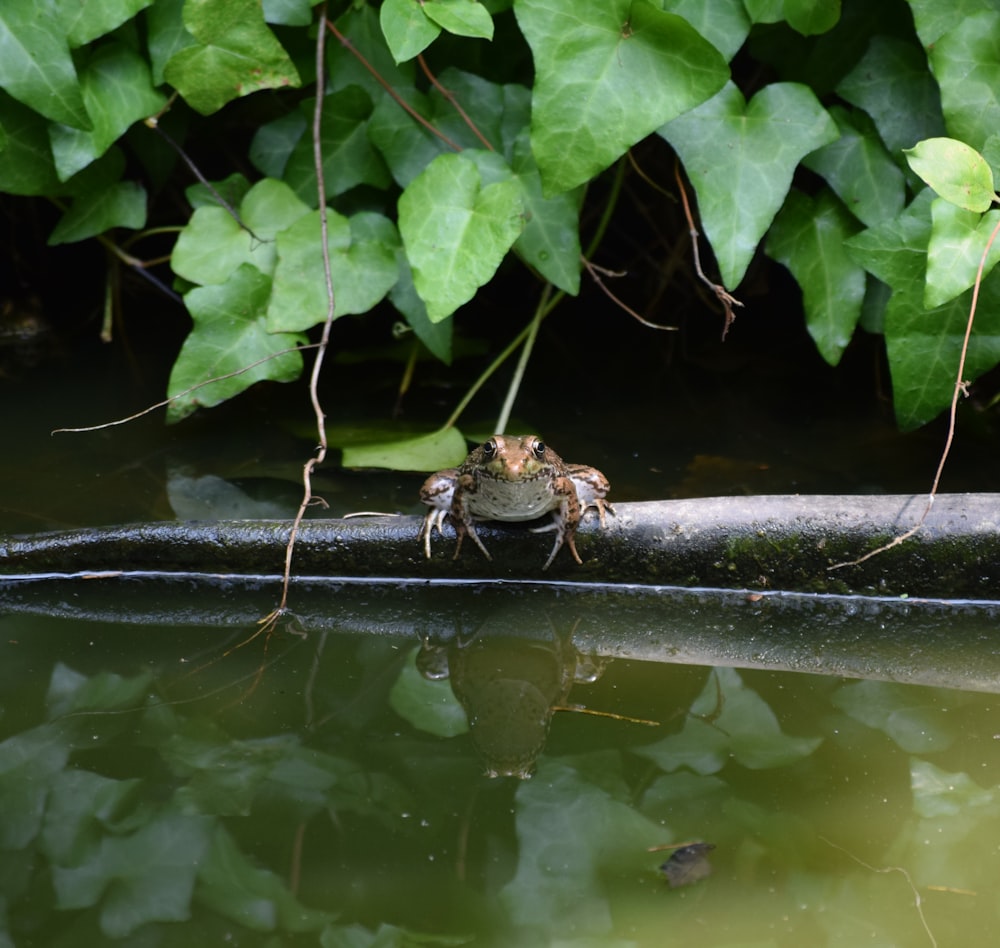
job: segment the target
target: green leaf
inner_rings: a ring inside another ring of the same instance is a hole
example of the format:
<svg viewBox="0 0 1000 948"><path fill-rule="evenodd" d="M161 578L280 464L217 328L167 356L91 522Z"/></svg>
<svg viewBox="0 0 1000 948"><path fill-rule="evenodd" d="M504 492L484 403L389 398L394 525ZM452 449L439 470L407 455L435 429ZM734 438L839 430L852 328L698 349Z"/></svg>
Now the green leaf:
<svg viewBox="0 0 1000 948"><path fill-rule="evenodd" d="M667 12L676 14L684 18L700 35L711 43L723 56L727 63L735 56L748 36L752 25L743 0L715 0L709 5L702 0L666 0L663 7Z"/></svg>
<svg viewBox="0 0 1000 948"><path fill-rule="evenodd" d="M147 33L147 40L154 83L160 86L164 81L164 71L167 64L176 53L187 47L197 45L197 41L184 26L183 11L185 0L157 0L146 15Z"/></svg>
<svg viewBox="0 0 1000 948"><path fill-rule="evenodd" d="M807 328L824 360L837 366L852 336L861 312L866 284L865 271L849 257L844 248L844 241L858 230L856 223L839 202L825 189L815 200L793 189L772 227L767 242L767 254L789 268L802 290Z"/></svg>
<svg viewBox="0 0 1000 948"><path fill-rule="evenodd" d="M255 867L223 826L217 826L212 835L211 844L199 871L196 898L198 903L252 931L267 932L305 932L319 930L334 919L331 913L307 909L294 896L279 876L270 870Z"/></svg>
<svg viewBox="0 0 1000 948"><path fill-rule="evenodd" d="M488 10L477 0L424 0L422 7L428 18L450 33L461 36L493 40L493 22Z"/></svg>
<svg viewBox="0 0 1000 948"><path fill-rule="evenodd" d="M931 204L932 226L929 244L924 303L928 310L947 302L974 285L987 242L1000 221L1000 211L995 210L983 215L962 209L943 199L938 199ZM983 269L983 277L987 275L1000 260L1000 240L994 239Z"/></svg>
<svg viewBox="0 0 1000 948"><path fill-rule="evenodd" d="M823 739L802 737L785 734L770 707L756 692L746 687L737 670L719 667L691 708L682 731L636 751L670 772L684 765L704 775L716 772L731 758L750 770L784 767L812 754ZM710 724L698 715L712 715ZM722 711L716 714L721 703Z"/></svg>
<svg viewBox="0 0 1000 948"><path fill-rule="evenodd" d="M71 207L57 224L48 240L49 246L83 240L95 236L115 227L139 229L146 223L146 191L138 182L122 181L104 188L95 190L76 199Z"/></svg>
<svg viewBox="0 0 1000 948"><path fill-rule="evenodd" d="M850 238L845 244L852 257L893 289L884 314L884 331L891 374L897 423L906 431L931 421L951 403L969 314L971 290L932 310L924 307L924 286L931 227L932 190L924 189L900 217ZM982 284L974 329L970 341L964 379L970 381L994 367L1000 360L1000 274L995 269Z"/></svg>
<svg viewBox="0 0 1000 948"><path fill-rule="evenodd" d="M349 443L333 434L330 443L342 448L343 453L342 464L344 468L381 468L396 470L425 472L454 466L460 463L467 454L466 440L456 428L448 427L422 436L379 440L353 440Z"/></svg>
<svg viewBox="0 0 1000 948"><path fill-rule="evenodd" d="M681 17L663 12L647 0L576 0L572 4L555 0L517 0L514 13L532 51L536 71L532 109L532 146L547 193L566 191L586 182L655 129L715 94L725 82L729 72L721 55Z"/></svg>
<svg viewBox="0 0 1000 948"><path fill-rule="evenodd" d="M792 83L774 83L765 87L747 104L735 84L729 83L716 97L663 127L658 131L678 152L697 194L702 227L713 248L724 285L733 288L741 281L757 246L786 197L795 168L806 154L838 138L836 125L808 87Z"/></svg>
<svg viewBox="0 0 1000 948"><path fill-rule="evenodd" d="M943 35L928 51L932 70L940 88L942 106L948 135L975 148L981 148L987 139L1000 125L1000 11L992 10L963 18L953 17L954 27Z"/></svg>
<svg viewBox="0 0 1000 948"><path fill-rule="evenodd" d="M251 143L248 155L255 167L267 176L278 179L282 178L290 156L311 125L307 117L300 109L260 126L255 133Z"/></svg>
<svg viewBox="0 0 1000 948"><path fill-rule="evenodd" d="M928 753L948 750L960 737L960 732L951 714L938 706L927 703L923 694L909 687L889 682L871 681L860 681L840 686L832 697L833 705L845 711L851 718L884 733L906 753Z"/></svg>
<svg viewBox="0 0 1000 948"><path fill-rule="evenodd" d="M466 712L455 696L449 683L443 680L428 680L419 670L416 662L418 647L413 647L389 695L389 702L394 711L416 728L437 737L450 738L468 732L469 728ZM433 646L433 648L446 648L443 646Z"/></svg>
<svg viewBox="0 0 1000 948"><path fill-rule="evenodd" d="M432 354L446 364L450 364L452 359L452 345L454 324L452 318L434 323L429 319L425 304L415 289L411 270L403 248L400 243L396 253L399 277L389 294L389 299L398 311L403 315L417 337Z"/></svg>
<svg viewBox="0 0 1000 948"><path fill-rule="evenodd" d="M380 154L375 150L367 133L367 124L372 111L372 103L367 93L359 86L349 86L326 96L324 102L320 135L326 191L329 196L336 196L359 184L368 184L380 189L386 189L392 180ZM314 208L317 203L317 189L312 134L302 134L290 154L282 177L302 200ZM314 103L310 98L302 107L311 116Z"/></svg>
<svg viewBox="0 0 1000 948"><path fill-rule="evenodd" d="M579 236L579 207L582 197L582 188L546 197L543 193L541 178L531 150L526 128L515 148L512 170L520 186L525 218L524 228L514 245L514 250L547 280L571 295L579 293L581 262L581 250Z"/></svg>
<svg viewBox="0 0 1000 948"><path fill-rule="evenodd" d="M48 4L29 2L5 2L0 9L0 86L12 96L47 118L80 129L88 129L90 125L63 25Z"/></svg>
<svg viewBox="0 0 1000 948"><path fill-rule="evenodd" d="M984 10L984 0L952 0L946 5L942 5L939 0L906 0L910 8L921 44L928 50L934 46L942 36L960 22Z"/></svg>
<svg viewBox="0 0 1000 948"><path fill-rule="evenodd" d="M295 67L265 22L259 0L186 0L183 11L184 25L198 43L175 52L164 68L164 76L196 111L206 114L216 111L232 99L266 88L299 87L300 80Z"/></svg>
<svg viewBox="0 0 1000 948"><path fill-rule="evenodd" d="M905 205L905 179L902 171L890 157L872 127L871 121L862 113L852 115L842 108L835 107L829 112L837 123L841 135L838 139L810 154L803 161L804 165L822 176L851 212L867 226L873 226L900 213Z"/></svg>
<svg viewBox="0 0 1000 948"><path fill-rule="evenodd" d="M997 790L982 788L965 773L946 771L926 761L913 760L910 767L911 786L916 814L925 819L936 819L984 809L997 803Z"/></svg>
<svg viewBox="0 0 1000 948"><path fill-rule="evenodd" d="M52 148L59 176L65 180L98 158L135 122L158 112L166 101L163 95L154 89L149 69L144 59L125 44L113 43L100 46L82 69L80 81L84 102L92 124L92 131L85 131L58 124L52 126L50 133Z"/></svg>
<svg viewBox="0 0 1000 948"><path fill-rule="evenodd" d="M261 273L269 275L274 272L277 256L276 235L310 213L309 208L298 199L285 183L265 178L253 186L240 204L240 216L250 233L237 222L229 211L219 205L198 207L179 236L173 251L171 262L174 272L192 282L207 285L225 283L241 264L250 264Z"/></svg>
<svg viewBox="0 0 1000 948"><path fill-rule="evenodd" d="M840 20L841 6L840 0L784 0L784 16L790 26L802 35L809 36L824 33L833 28Z"/></svg>
<svg viewBox="0 0 1000 948"><path fill-rule="evenodd" d="M48 123L37 113L0 90L0 128L2 132L2 143L0 147L0 191L13 194L28 195L53 195L59 193L60 185L50 147L48 133Z"/></svg>
<svg viewBox="0 0 1000 948"><path fill-rule="evenodd" d="M663 829L637 812L622 774L622 759L616 751L605 751L568 759L541 759L536 777L517 786L515 797L515 816L518 841L517 866L512 879L500 890L499 899L516 930L530 931L539 945L565 944L568 932L583 932L590 944L611 945L619 942L611 937L612 918L607 887L608 878L637 879L650 870L646 849Z"/></svg>
<svg viewBox="0 0 1000 948"><path fill-rule="evenodd" d="M414 282L432 321L441 321L475 295L476 290L491 278L523 229L521 189L506 168L506 179L484 185L476 163L467 152L439 156L409 185L399 199L399 228L414 275ZM503 161L493 153L483 153L499 162Z"/></svg>
<svg viewBox="0 0 1000 948"><path fill-rule="evenodd" d="M61 910L87 908L101 902L100 921L102 932L110 938L124 938L148 923L186 920L190 916L192 894L203 855L208 846L213 821L207 817L165 812L129 837L104 837L99 853L83 864L71 867L53 866L51 870L56 906Z"/></svg>
<svg viewBox="0 0 1000 948"><path fill-rule="evenodd" d="M133 17L137 13L151 5L154 0L103 0L97 3L59 3L60 21L71 47L78 47L88 43L110 32Z"/></svg>
<svg viewBox="0 0 1000 948"><path fill-rule="evenodd" d="M41 850L51 862L64 865L81 863L93 853L104 833L119 823L122 813L133 806L142 783L139 779L117 780L84 770L69 768L54 774L46 803Z"/></svg>
<svg viewBox="0 0 1000 948"><path fill-rule="evenodd" d="M328 244L335 299L334 317L367 312L385 297L398 278L396 255L399 237L393 224L382 215L372 212L361 212L348 219L328 208L327 215ZM273 332L291 332L305 330L326 319L328 302L323 260L319 210L302 217L277 236L278 259L274 274L274 289L268 313L268 327Z"/></svg>
<svg viewBox="0 0 1000 948"><path fill-rule="evenodd" d="M410 60L426 49L441 32L441 27L429 18L425 11L426 5L415 0L385 0L380 9L379 15L381 27L393 57L397 63Z"/></svg>
<svg viewBox="0 0 1000 948"><path fill-rule="evenodd" d="M186 294L185 303L194 321L194 328L185 341L172 370L168 390L170 396L180 395L168 408L167 417L171 423L181 420L202 406L211 407L236 395L261 380L290 381L301 375L302 357L299 351L283 351L307 341L301 335L287 333L272 333L267 330L266 312L271 293L271 280L249 264L242 264L224 284L213 286L199 287ZM216 377L241 370L262 359L266 360L237 375L216 381L183 395L192 386Z"/></svg>
<svg viewBox="0 0 1000 948"><path fill-rule="evenodd" d="M50 719L85 712L104 712L119 711L140 706L148 695L152 675L148 673L125 677L109 672L101 672L89 677L83 675L58 662L53 670L46 698L47 713Z"/></svg>
<svg viewBox="0 0 1000 948"><path fill-rule="evenodd" d="M947 138L936 138L923 141L905 152L909 164L913 171L944 199L966 210L982 213L989 209L995 198L992 170L983 157L974 149L962 142Z"/></svg>
<svg viewBox="0 0 1000 948"><path fill-rule="evenodd" d="M415 68L412 63L400 64L395 61L385 40L379 20L379 12L373 4L350 4L336 23L338 28L353 49L365 51L368 68L362 64L346 44L335 42L327 43L328 67L328 90L334 91L352 84L366 89L375 104L388 97L382 84L386 83L408 102L414 91L413 79Z"/></svg>
<svg viewBox="0 0 1000 948"><path fill-rule="evenodd" d="M873 119L883 142L893 157L922 139L944 135L944 123L938 86L928 71L925 51L915 43L885 36L874 36L860 60L838 85L836 90L841 97L867 112Z"/></svg>
<svg viewBox="0 0 1000 948"><path fill-rule="evenodd" d="M312 10L313 4L312 0L262 0L262 8L266 22L280 25L309 27L313 21Z"/></svg>
<svg viewBox="0 0 1000 948"><path fill-rule="evenodd" d="M40 831L46 807L46 789L49 783L66 765L70 749L68 741L56 726L43 725L10 737L0 743L0 811L4 815L0 823L0 848L6 851L25 850Z"/></svg>

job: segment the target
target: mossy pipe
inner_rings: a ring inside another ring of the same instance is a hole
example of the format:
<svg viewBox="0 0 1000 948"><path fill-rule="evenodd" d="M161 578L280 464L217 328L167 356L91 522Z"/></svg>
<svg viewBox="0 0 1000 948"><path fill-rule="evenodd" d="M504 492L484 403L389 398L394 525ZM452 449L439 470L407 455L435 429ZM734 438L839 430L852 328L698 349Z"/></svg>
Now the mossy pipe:
<svg viewBox="0 0 1000 948"><path fill-rule="evenodd" d="M915 525L927 504L926 495L831 496L827 495L768 495L618 504L602 530L591 514L577 536L582 566L562 549L547 572L541 569L552 543L552 533L532 534L529 524L483 524L478 530L493 559L489 560L469 541L454 560L455 538L448 526L442 539L436 533L429 561L417 536L421 520L411 515L308 520L301 525L291 565L295 576L475 580L518 579L607 583L971 599L1000 599L1000 494L940 494L916 536L862 562L846 566ZM242 576L281 575L291 524L289 520L140 523L0 538L0 578L147 572Z"/></svg>

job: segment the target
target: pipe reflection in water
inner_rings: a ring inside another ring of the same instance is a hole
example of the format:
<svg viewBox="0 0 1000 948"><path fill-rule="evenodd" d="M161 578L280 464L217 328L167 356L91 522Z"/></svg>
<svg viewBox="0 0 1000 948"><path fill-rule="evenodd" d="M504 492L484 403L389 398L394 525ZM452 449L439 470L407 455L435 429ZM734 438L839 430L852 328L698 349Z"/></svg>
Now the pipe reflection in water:
<svg viewBox="0 0 1000 948"><path fill-rule="evenodd" d="M468 638L458 634L446 643L436 644L427 639L417 655L417 666L423 676L431 680L449 679L453 693L466 712L473 742L482 757L489 777L510 776L526 779L533 774L537 758L544 747L553 713L564 705L574 683L593 683L599 679L608 660L581 654L573 645L570 634L554 633L550 639L528 639L474 634Z"/></svg>

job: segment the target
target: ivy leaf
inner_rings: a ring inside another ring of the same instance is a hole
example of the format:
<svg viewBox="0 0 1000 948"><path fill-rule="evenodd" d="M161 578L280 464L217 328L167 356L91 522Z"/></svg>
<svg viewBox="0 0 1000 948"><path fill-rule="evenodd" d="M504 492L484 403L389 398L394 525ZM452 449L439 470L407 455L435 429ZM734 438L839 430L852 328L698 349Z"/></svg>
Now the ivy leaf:
<svg viewBox="0 0 1000 948"><path fill-rule="evenodd" d="M504 179L485 184L473 156L467 151L460 154L440 155L409 185L399 199L399 228L413 271L415 287L426 305L429 318L435 322L444 319L473 297L477 289L491 278L523 228L521 190L507 167ZM494 153L481 153L501 163L502 159Z"/></svg>
<svg viewBox="0 0 1000 948"><path fill-rule="evenodd" d="M193 283L208 285L224 283L242 263L250 264L261 273L268 275L274 272L277 250L274 239L279 231L286 229L310 212L308 206L301 202L285 183L264 178L249 190L239 206L241 219L253 234L243 228L228 210L215 204L198 207L179 236L170 261L174 272Z"/></svg>
<svg viewBox="0 0 1000 948"><path fill-rule="evenodd" d="M156 86L164 83L164 71L167 64L176 53L185 48L197 45L197 41L185 27L183 19L184 0L157 0L146 15L147 40L153 77Z"/></svg>
<svg viewBox="0 0 1000 948"><path fill-rule="evenodd" d="M861 112L853 116L846 110L836 107L829 112L838 125L840 137L807 156L803 161L804 165L823 177L852 213L866 225L873 226L900 213L905 205L905 179L902 171L889 156L872 126L871 120Z"/></svg>
<svg viewBox="0 0 1000 948"><path fill-rule="evenodd" d="M48 122L37 113L0 90L0 191L13 194L28 195L53 195L59 193L61 185L56 172L48 136Z"/></svg>
<svg viewBox="0 0 1000 948"><path fill-rule="evenodd" d="M900 217L863 232L844 242L849 254L893 290L885 311L883 326L892 381L897 423L906 431L931 421L951 403L969 313L971 290L931 310L924 306L924 288L928 248L932 226L931 216L932 190L924 189ZM971 381L1000 362L1000 274L995 269L982 285L973 334L970 341L964 378Z"/></svg>
<svg viewBox="0 0 1000 948"><path fill-rule="evenodd" d="M164 77L196 111L206 114L214 112L233 99L265 88L299 87L300 80L295 67L265 22L259 0L186 0L183 10L184 26L198 42L177 51L164 66Z"/></svg>
<svg viewBox="0 0 1000 948"><path fill-rule="evenodd" d="M953 17L954 27L944 34L928 51L931 68L940 88L942 107L946 120L948 134L974 148L982 148L987 139L1000 125L1000 97L996 94L1000 84L1000 12L993 10L965 17Z"/></svg>
<svg viewBox="0 0 1000 948"><path fill-rule="evenodd" d="M993 176L990 166L978 152L963 142L948 138L937 138L923 141L905 152L907 160L912 170L944 199L966 210L982 213L989 209L995 198Z"/></svg>
<svg viewBox="0 0 1000 948"><path fill-rule="evenodd" d="M983 215L963 209L944 199L938 199L931 204L932 226L928 249L926 282L924 303L928 310L947 302L973 286L988 239L1000 220L1000 211L995 210ZM983 269L984 277L1000 260L1000 240L994 240Z"/></svg>
<svg viewBox="0 0 1000 948"><path fill-rule="evenodd" d="M57 224L48 240L49 246L84 240L116 227L139 229L144 225L146 217L146 191L137 181L121 181L77 197L70 208Z"/></svg>
<svg viewBox="0 0 1000 948"><path fill-rule="evenodd" d="M414 437L385 437L375 440L353 438L348 442L333 433L331 443L343 449L342 466L346 468L384 468L394 470L425 472L454 466L462 462L467 454L466 440L456 428L450 427Z"/></svg>
<svg viewBox="0 0 1000 948"><path fill-rule="evenodd" d="M347 218L328 208L327 215L328 244L335 299L334 317L367 312L386 296L398 278L396 255L399 239L396 229L388 219L374 212L363 212ZM268 312L268 327L273 332L295 332L307 329L327 318L328 302L324 272L319 210L302 217L278 235L273 294Z"/></svg>
<svg viewBox="0 0 1000 948"><path fill-rule="evenodd" d="M923 139L944 135L944 126L939 89L927 68L926 53L919 45L892 37L874 36L862 57L854 67L839 83L836 91L842 98L868 113L874 121L882 140L892 156L898 156L899 152Z"/></svg>
<svg viewBox="0 0 1000 948"><path fill-rule="evenodd" d="M90 121L84 105L74 64L70 54L65 28L53 11L33 0L7 0L0 9L0 86L15 98L51 120L81 129L90 128Z"/></svg>
<svg viewBox="0 0 1000 948"><path fill-rule="evenodd" d="M789 268L802 290L807 328L824 360L831 365L837 365L852 336L861 312L866 284L865 271L850 258L844 248L844 241L858 230L852 217L829 191L824 190L815 200L793 189L774 222L767 241L767 254Z"/></svg>
<svg viewBox="0 0 1000 948"><path fill-rule="evenodd" d="M324 177L328 196L336 196L359 184L368 184L383 190L389 186L391 180L387 167L367 135L367 123L372 111L372 102L366 91L357 86L349 86L326 96L324 101L320 136L322 149ZM300 198L311 206L316 206L317 192L312 136L305 128L291 151L282 177ZM302 107L311 115L315 100L309 99Z"/></svg>
<svg viewBox="0 0 1000 948"><path fill-rule="evenodd" d="M425 0L422 6L427 16L445 30L455 35L493 40L493 21L485 6L476 0Z"/></svg>
<svg viewBox="0 0 1000 948"><path fill-rule="evenodd" d="M384 0L379 12L379 21L389 49L397 63L408 61L418 55L437 38L442 28L425 13L426 5L415 0Z"/></svg>
<svg viewBox="0 0 1000 948"><path fill-rule="evenodd" d="M153 87L149 67L140 55L123 43L111 43L98 46L81 71L80 81L84 102L92 124L92 131L86 131L59 124L53 125L50 130L52 150L59 176L65 180L98 158L135 122L159 111L167 99Z"/></svg>
<svg viewBox="0 0 1000 948"><path fill-rule="evenodd" d="M760 241L788 193L795 168L806 154L838 138L836 125L808 87L793 83L775 83L765 87L747 104L736 86L730 83L714 98L661 128L659 132L678 152L697 194L703 229L713 248L724 285L734 287L740 283Z"/></svg>
<svg viewBox="0 0 1000 948"><path fill-rule="evenodd" d="M566 191L586 182L621 156L627 149L660 126L715 94L727 80L728 68L720 53L680 16L663 12L647 0L577 0L571 4L555 0L517 0L514 13L532 51L535 67L531 144L547 193Z"/></svg>
<svg viewBox="0 0 1000 948"><path fill-rule="evenodd" d="M581 250L579 238L579 207L582 196L582 188L546 197L543 192L540 174L531 151L529 138L526 130L516 146L512 170L520 186L525 216L524 228L514 245L514 250L547 280L574 297L580 291Z"/></svg>
<svg viewBox="0 0 1000 948"><path fill-rule="evenodd" d="M469 732L469 726L466 713L446 680L428 680L417 667L418 646L413 646L389 694L389 704L394 711L414 727L438 737L450 738ZM461 450L465 450L464 439Z"/></svg>
<svg viewBox="0 0 1000 948"><path fill-rule="evenodd" d="M185 303L194 321L194 328L185 341L172 370L168 390L170 396L179 395L198 383L242 369L261 359L268 359L240 374L211 383L186 394L171 402L167 412L168 423L178 422L202 406L211 407L236 395L261 380L292 381L300 375L302 367L301 352L282 352L307 340L299 334L267 332L266 313L271 291L271 280L249 264L242 264L224 284L214 286L198 287L186 294Z"/></svg>
<svg viewBox="0 0 1000 948"><path fill-rule="evenodd" d="M676 14L684 18L703 37L719 50L727 62L735 56L748 36L752 25L743 0L717 0L709 5L702 0L666 0L663 7L667 12Z"/></svg>
<svg viewBox="0 0 1000 948"><path fill-rule="evenodd" d="M153 3L153 0L102 0L98 3L63 3L59 5L60 21L71 47L82 46L110 32Z"/></svg>

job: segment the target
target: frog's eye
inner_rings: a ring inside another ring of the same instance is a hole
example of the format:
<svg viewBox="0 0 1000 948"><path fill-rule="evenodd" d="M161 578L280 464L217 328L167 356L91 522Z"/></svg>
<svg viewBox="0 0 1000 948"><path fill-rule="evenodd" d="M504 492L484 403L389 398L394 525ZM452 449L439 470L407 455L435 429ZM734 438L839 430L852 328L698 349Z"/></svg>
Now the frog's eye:
<svg viewBox="0 0 1000 948"><path fill-rule="evenodd" d="M492 439L484 443L483 448L483 453L487 459L492 459L497 453L497 445L495 440Z"/></svg>
<svg viewBox="0 0 1000 948"><path fill-rule="evenodd" d="M533 447L533 452L538 459L543 459L546 450L546 446L544 442L540 440L535 440Z"/></svg>

